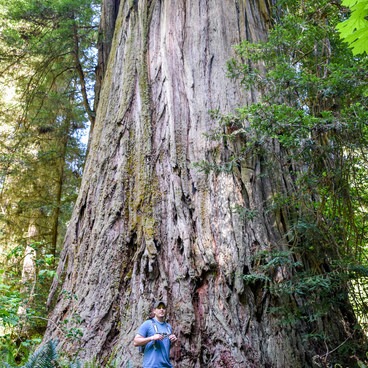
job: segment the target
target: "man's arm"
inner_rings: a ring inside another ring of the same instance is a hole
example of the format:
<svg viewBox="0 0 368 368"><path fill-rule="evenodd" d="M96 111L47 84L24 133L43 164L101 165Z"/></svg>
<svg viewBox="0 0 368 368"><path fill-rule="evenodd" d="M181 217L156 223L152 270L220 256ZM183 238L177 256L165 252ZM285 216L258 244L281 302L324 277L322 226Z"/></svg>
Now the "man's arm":
<svg viewBox="0 0 368 368"><path fill-rule="evenodd" d="M137 334L134 339L133 342L134 346L143 346L150 342L150 341L161 340L163 339L163 336L160 334L156 334L152 336L146 337L140 336L142 335Z"/></svg>

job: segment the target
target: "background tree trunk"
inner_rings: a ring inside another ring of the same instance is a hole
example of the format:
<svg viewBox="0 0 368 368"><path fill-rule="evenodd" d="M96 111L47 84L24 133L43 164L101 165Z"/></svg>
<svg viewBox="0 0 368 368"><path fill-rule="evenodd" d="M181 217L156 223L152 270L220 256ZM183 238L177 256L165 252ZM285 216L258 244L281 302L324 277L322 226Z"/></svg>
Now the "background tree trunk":
<svg viewBox="0 0 368 368"><path fill-rule="evenodd" d="M269 7L265 1L201 0L197 1L171 0L121 1L109 61L104 79L81 190L67 234L58 269L59 278L54 283L49 299L50 305L57 296L45 338L59 338L63 349L88 361L95 355L103 366L110 355L120 359L119 367L138 366L141 358L131 343L138 327L147 316L152 299L164 298L168 303L168 317L180 341L172 350L175 367L312 367L313 356L322 353L317 346L304 346L302 338L308 327L301 325L296 329L283 326L274 314L265 311L276 303L262 284L246 285L242 277L255 266L253 256L257 251L286 247L281 238L285 230L282 220L265 211L265 202L282 188L277 176L266 176L261 160L255 158L243 163L236 173L201 172L192 165L203 160L219 164L231 154L230 148L205 137L215 126L208 112L213 109L231 113L235 107L254 101L255 95L245 93L226 76L226 62L232 55L232 46L245 39L256 41L266 37ZM329 328L335 332L336 345L346 338L340 311L328 321L320 321L320 330ZM238 205L261 215L246 219L234 210ZM63 322L64 333L80 328L83 336L65 337L57 326Z"/></svg>
<svg viewBox="0 0 368 368"><path fill-rule="evenodd" d="M31 305L33 300L35 296L35 290L37 279L36 254L35 245L31 243L37 241L38 231L36 224L35 226L35 221L31 221L28 230L28 238L29 244L26 245L22 269L21 282L22 286L20 291L23 298L27 295L28 299L26 301L23 299L23 303L19 306L18 310L18 314L21 319L26 318L26 309ZM21 334L26 332L23 323L20 323L20 329L19 333Z"/></svg>

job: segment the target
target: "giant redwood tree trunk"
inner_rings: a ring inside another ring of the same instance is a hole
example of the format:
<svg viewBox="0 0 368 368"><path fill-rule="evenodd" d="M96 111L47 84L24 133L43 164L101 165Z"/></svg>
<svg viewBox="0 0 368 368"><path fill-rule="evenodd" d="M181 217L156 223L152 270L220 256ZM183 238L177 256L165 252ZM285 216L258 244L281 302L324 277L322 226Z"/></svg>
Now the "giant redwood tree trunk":
<svg viewBox="0 0 368 368"><path fill-rule="evenodd" d="M215 127L208 111L215 109L225 113L233 111L235 107L255 101L255 95L245 93L226 76L226 62L232 55L232 46L244 39L255 41L266 38L269 4L264 0L121 0L108 62L103 82L97 114L80 194L67 233L56 280L50 296L53 306L45 339L58 338L63 349L88 361L96 356L102 367L111 356L119 359L119 367L138 367L141 358L132 340L140 323L147 317L153 298L165 299L168 304L168 317L180 341L172 350L172 360L176 367L312 367L313 356L324 354L315 346L304 346L302 339L308 327L301 324L296 329L280 322L277 316L268 311L276 302L261 284L246 285L242 276L254 268L254 253L270 248L286 247L282 239L285 226L281 218L264 209L264 203L282 188L276 175L266 175L260 159L253 158L241 164L236 173L202 172L193 165L197 162L221 163L229 154L229 148L205 136ZM320 330L329 329L336 332L336 346L346 338L341 312L337 311L328 321L322 319L318 324ZM238 205L260 215L245 218L234 210Z"/></svg>

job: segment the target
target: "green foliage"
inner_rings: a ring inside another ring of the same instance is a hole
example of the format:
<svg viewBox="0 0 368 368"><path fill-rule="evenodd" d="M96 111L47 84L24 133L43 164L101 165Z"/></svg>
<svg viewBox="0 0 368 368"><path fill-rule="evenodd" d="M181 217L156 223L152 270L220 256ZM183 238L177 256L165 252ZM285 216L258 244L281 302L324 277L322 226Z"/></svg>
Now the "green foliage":
<svg viewBox="0 0 368 368"><path fill-rule="evenodd" d="M83 331L79 326L82 320L79 314L74 313L71 317L70 319L66 318L63 321L63 325L61 328L67 338L71 340L77 341L81 339L83 335Z"/></svg>
<svg viewBox="0 0 368 368"><path fill-rule="evenodd" d="M9 364L7 365L13 366L20 362L21 364L26 361L31 352L40 344L41 338L34 337L31 339L27 339L20 342L15 340L15 336L7 334L0 337L0 362L4 365Z"/></svg>
<svg viewBox="0 0 368 368"><path fill-rule="evenodd" d="M60 353L57 349L57 341L51 340L46 343L42 345L30 356L28 360L25 364L21 366L7 363L3 361L4 367L7 368L14 368L18 367L23 368L98 368L102 366L95 358L88 362L82 363L78 360L71 361L62 356L63 355L62 350ZM118 368L118 363L116 358L110 357L103 365L104 367L109 368Z"/></svg>
<svg viewBox="0 0 368 368"><path fill-rule="evenodd" d="M59 356L57 350L57 342L52 340L39 347L31 356L30 356L28 360L25 364L20 367L23 368L55 368L60 366L58 362ZM15 368L15 366L6 363L5 366L7 368ZM73 367L78 367L74 365L67 365L71 368Z"/></svg>
<svg viewBox="0 0 368 368"><path fill-rule="evenodd" d="M19 307L21 300L19 293L12 291L10 285L3 283L3 279L0 271L0 327L14 327L17 325L19 318L17 314L17 311Z"/></svg>
<svg viewBox="0 0 368 368"><path fill-rule="evenodd" d="M28 361L22 368L51 368L55 367L55 361L57 357L56 343L54 341L50 341L40 348L32 355Z"/></svg>
<svg viewBox="0 0 368 368"><path fill-rule="evenodd" d="M79 188L86 148L80 139L88 124L88 119L93 120L93 109L89 100L92 95L95 73L99 2L92 0L55 0L50 1L28 0L12 2L0 0L0 126L0 271L2 292L0 299L0 331L4 336L4 351L9 351L9 363L24 361L28 355L25 345L27 341L35 341L46 326L46 300L65 232ZM23 272L26 257L32 270L29 274Z"/></svg>
<svg viewBox="0 0 368 368"><path fill-rule="evenodd" d="M270 294L283 300L283 306L270 308L270 313L280 313L284 316L291 313L294 317L298 315L298 319L305 319L309 322L315 321L322 316L326 316L331 310L331 305L337 306L346 303L347 289L348 282L355 280L361 280L367 277L368 271L368 265L354 264L352 259L350 262L343 260L323 264L329 272L321 273L321 268L311 269L305 269L305 263L302 262L297 248L295 251L291 250L285 251L264 251L256 253L253 257L253 267L252 272L243 276L245 283L251 285L257 283L261 283L263 289L268 291ZM285 297L299 298L300 297L307 297L308 301L303 303L303 307L297 307L291 299ZM285 319L281 322L285 323Z"/></svg>
<svg viewBox="0 0 368 368"><path fill-rule="evenodd" d="M351 48L354 55L368 53L368 0L343 0L341 5L348 7L350 10L350 16L345 20L337 25L337 29L340 31L341 37L344 41L348 43Z"/></svg>
<svg viewBox="0 0 368 368"><path fill-rule="evenodd" d="M305 10L285 14L273 29L267 42L252 44L246 41L236 48L238 57L229 63L229 75L240 80L245 88L263 92L259 102L238 109L234 115L217 117L221 124L219 130L214 136L227 142L242 138L244 146L229 161L239 164L249 156L259 154L267 155L268 165L275 171L285 165L290 168L289 184L296 189L275 196L269 204L272 210L283 207L305 209L303 216L309 214L314 220L316 211L323 213L322 220L329 230L333 225L343 231L343 227L351 225L351 221L341 224L334 220L345 210L347 215L360 214L354 217L354 224L364 224L363 194L366 188L365 172L367 165L365 158L365 149L368 137L366 123L368 117L366 92L368 85L366 74L367 58L355 59L341 43L334 29L334 24L339 18L333 5L323 1L314 3L304 2ZM313 222L304 217L294 221L288 236L312 228ZM277 142L279 149L271 151L269 147ZM317 200L310 201L311 195ZM331 23L324 22L327 17ZM344 222L345 215L339 220Z"/></svg>

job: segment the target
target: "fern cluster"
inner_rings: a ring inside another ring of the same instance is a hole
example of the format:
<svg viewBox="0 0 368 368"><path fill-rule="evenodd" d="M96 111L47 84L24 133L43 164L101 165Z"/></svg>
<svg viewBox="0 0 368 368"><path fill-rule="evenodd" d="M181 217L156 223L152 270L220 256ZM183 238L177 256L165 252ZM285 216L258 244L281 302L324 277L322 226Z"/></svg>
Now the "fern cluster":
<svg viewBox="0 0 368 368"><path fill-rule="evenodd" d="M4 362L0 362L1 363L5 364L4 368L98 368L101 366L95 358L89 362L82 363L78 360L72 362L68 361L64 361L60 356L57 349L57 341L51 340L44 344L40 346L32 356L28 359L27 363L20 367L9 364ZM103 364L107 368L116 368L118 364L116 360L112 355L108 361Z"/></svg>
<svg viewBox="0 0 368 368"><path fill-rule="evenodd" d="M61 360L57 350L57 341L51 340L45 344L39 347L31 356L26 363L19 368L83 368L79 361L75 362L61 363ZM16 367L5 362L5 368L16 368Z"/></svg>
<svg viewBox="0 0 368 368"><path fill-rule="evenodd" d="M56 347L57 343L51 340L44 345L43 345L31 356L26 364L20 368L56 368L56 363L58 356ZM7 363L5 366L7 368L15 368Z"/></svg>

